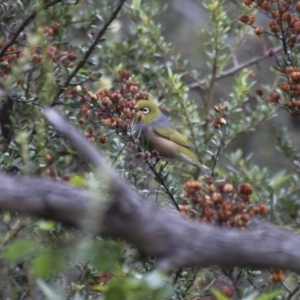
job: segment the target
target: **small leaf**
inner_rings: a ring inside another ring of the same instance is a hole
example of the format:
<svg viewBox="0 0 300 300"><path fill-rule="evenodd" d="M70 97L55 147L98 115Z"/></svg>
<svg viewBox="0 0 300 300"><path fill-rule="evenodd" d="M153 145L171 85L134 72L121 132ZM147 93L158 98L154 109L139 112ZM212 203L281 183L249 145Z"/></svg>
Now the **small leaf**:
<svg viewBox="0 0 300 300"><path fill-rule="evenodd" d="M50 300L54 299L58 300L62 300L65 298L63 297L51 287L43 281L41 280L37 280L37 284L41 290L45 297L45 299L49 299Z"/></svg>
<svg viewBox="0 0 300 300"><path fill-rule="evenodd" d="M254 299L257 300L270 300L275 299L273 298L281 294L282 292L282 290L274 290L276 291L272 291L264 295L259 296L256 298Z"/></svg>
<svg viewBox="0 0 300 300"><path fill-rule="evenodd" d="M58 271L63 269L65 267L66 263L65 259L63 259L62 252L60 251L55 250L51 249L47 249L38 254L38 256L32 261L32 265L35 275L39 277L45 277L49 276Z"/></svg>
<svg viewBox="0 0 300 300"><path fill-rule="evenodd" d="M25 238L19 238L11 243L4 252L3 251L2 257L8 260L15 261L19 261L26 258L32 254L37 250L37 245L35 241L31 239Z"/></svg>
<svg viewBox="0 0 300 300"><path fill-rule="evenodd" d="M213 288L210 288L211 293L215 296L217 300L229 300L231 299L227 297L222 293L218 290L216 288L212 287Z"/></svg>

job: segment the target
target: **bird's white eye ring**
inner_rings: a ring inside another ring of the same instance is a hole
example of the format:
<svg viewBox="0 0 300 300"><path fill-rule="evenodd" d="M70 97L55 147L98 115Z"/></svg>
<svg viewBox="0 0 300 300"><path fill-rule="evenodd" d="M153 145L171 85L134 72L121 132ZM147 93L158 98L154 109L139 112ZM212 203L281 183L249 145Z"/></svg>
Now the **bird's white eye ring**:
<svg viewBox="0 0 300 300"><path fill-rule="evenodd" d="M143 114L148 114L150 110L148 110L150 109L146 107L142 109Z"/></svg>

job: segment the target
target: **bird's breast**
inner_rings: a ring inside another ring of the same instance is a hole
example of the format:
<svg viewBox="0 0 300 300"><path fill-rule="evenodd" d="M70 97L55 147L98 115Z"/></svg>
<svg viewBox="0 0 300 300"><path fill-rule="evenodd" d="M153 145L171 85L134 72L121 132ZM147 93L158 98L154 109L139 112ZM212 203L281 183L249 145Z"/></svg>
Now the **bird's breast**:
<svg viewBox="0 0 300 300"><path fill-rule="evenodd" d="M141 131L142 135L141 133L142 142L147 149L152 150L156 150L159 152L159 156L167 158L174 158L178 155L179 147L177 144L170 140L166 138L160 136L154 132L152 128L148 128Z"/></svg>

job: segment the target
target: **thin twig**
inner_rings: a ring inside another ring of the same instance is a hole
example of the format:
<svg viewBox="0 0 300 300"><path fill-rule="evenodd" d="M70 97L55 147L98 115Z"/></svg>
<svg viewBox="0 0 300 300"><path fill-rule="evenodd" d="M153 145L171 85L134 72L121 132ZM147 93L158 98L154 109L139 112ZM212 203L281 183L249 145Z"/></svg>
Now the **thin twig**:
<svg viewBox="0 0 300 300"><path fill-rule="evenodd" d="M189 285L188 284L185 290L184 295L188 294L187 293L193 285L195 281L195 279L196 279L200 268L198 266L195 271L194 275Z"/></svg>
<svg viewBox="0 0 300 300"><path fill-rule="evenodd" d="M2 57L5 53L8 48L12 45L19 35L25 28L28 24L29 24L35 19L37 12L38 11L34 11L24 19L22 23L18 26L15 29L11 38L6 42L5 42L0 51L0 57ZM44 4L43 9L46 9L57 4L58 3L62 1L63 0L50 0Z"/></svg>
<svg viewBox="0 0 300 300"><path fill-rule="evenodd" d="M212 103L213 105L214 89L215 82L216 80L218 67L217 66L218 62L217 55L218 57L218 52L217 48L215 49L216 53L213 61L212 78L211 78L208 90L209 90L207 100L205 104L205 116L206 114L205 120L204 131L205 137L204 142L205 140L205 145L207 145L209 141L209 134L210 118Z"/></svg>
<svg viewBox="0 0 300 300"><path fill-rule="evenodd" d="M280 283L286 291L290 294L292 292L289 288L284 282L284 280L281 280ZM273 273L269 267L268 270L269 270L272 275Z"/></svg>
<svg viewBox="0 0 300 300"><path fill-rule="evenodd" d="M297 285L295 289L291 290L290 289L286 284L285 282L285 278L281 280L280 283L283 287L289 294L287 298L285 299L287 300L291 300L295 294L296 294L299 289L299 285ZM273 274L272 270L269 267L268 269L271 274Z"/></svg>
<svg viewBox="0 0 300 300"><path fill-rule="evenodd" d="M299 288L299 284L294 290L290 291L290 292L287 298L285 299L287 300L291 300L296 293L298 292L300 287Z"/></svg>
<svg viewBox="0 0 300 300"><path fill-rule="evenodd" d="M214 168L215 169L220 156L225 147L226 143L227 133L227 123L223 125L221 129L222 134L220 140L219 146L218 146L216 154L214 156L214 162L212 167L211 168L212 172L214 172ZM223 117L225 117L224 115Z"/></svg>
<svg viewBox="0 0 300 300"><path fill-rule="evenodd" d="M269 54L267 53L264 54L253 58L239 65L229 69L228 70L223 72L219 75L216 76L215 81L219 80L232 75L236 73L237 72L241 71L241 70L250 66L257 63L258 62L265 59L265 58L269 57ZM199 88L199 87L204 85L206 81L205 79L202 79L198 81L193 83L188 86L190 88ZM274 53L276 53L282 50L282 46L279 46L273 49Z"/></svg>
<svg viewBox="0 0 300 300"><path fill-rule="evenodd" d="M264 293L262 289L255 284L252 280L253 279L248 278L250 277L246 275L246 278L248 281L253 287L253 288L257 290L262 294Z"/></svg>
<svg viewBox="0 0 300 300"><path fill-rule="evenodd" d="M118 5L111 15L107 22L106 22L102 28L98 33L94 41L86 52L83 58L77 65L72 72L67 78L63 85L61 86L54 97L50 106L54 106L57 105L57 101L59 97L62 93L67 87L78 72L83 66L87 61L94 49L100 41L102 37L106 32L109 26L117 16L122 7L126 0L120 0L119 4Z"/></svg>
<svg viewBox="0 0 300 300"><path fill-rule="evenodd" d="M180 211L180 208L168 186L164 179L161 175L161 173L156 170L154 165L148 160L145 160L146 165L147 164L151 171L154 175L155 180L162 186L164 190L170 198L172 202L178 211ZM139 147L137 148L138 152L143 152L143 150ZM134 140L132 136L130 136L130 139L133 143L134 141Z"/></svg>

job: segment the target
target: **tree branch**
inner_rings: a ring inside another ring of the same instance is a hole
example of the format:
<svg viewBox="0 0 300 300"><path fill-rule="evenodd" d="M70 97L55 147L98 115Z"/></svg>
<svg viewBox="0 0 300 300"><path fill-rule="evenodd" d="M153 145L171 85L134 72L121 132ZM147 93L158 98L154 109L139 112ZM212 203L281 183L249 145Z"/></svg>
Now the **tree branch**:
<svg viewBox="0 0 300 300"><path fill-rule="evenodd" d="M258 222L249 230L227 229L188 220L172 212L159 208L153 203L140 196L126 184L126 190L115 183L111 188L111 195L108 209L99 224L97 233L106 236L124 239L132 244L145 254L154 255L159 259L159 266L165 270L172 270L176 268L218 265L223 267L232 266L241 266L264 267L271 266L300 271L300 237L291 231L277 228L269 224ZM82 226L82 221L92 197L90 192L78 189L59 182L35 178L12 177L5 175L0 175L0 208L33 216L54 219L69 225L78 227Z"/></svg>
<svg viewBox="0 0 300 300"><path fill-rule="evenodd" d="M197 222L181 217L176 213L159 208L156 204L142 197L111 169L107 164L103 156L86 139L82 134L73 127L54 109L48 109L43 113L46 117L73 145L80 154L100 172L109 176L109 185L105 186L105 181L101 181L104 189L108 191L107 199L103 199L103 194L98 195L98 201L106 204L105 209L93 212L97 217L95 233L114 238L120 238L132 244L143 253L153 255L158 258L158 266L162 269L167 271L185 267L189 267L218 265L222 267L238 266L266 267L271 266L300 271L300 236L288 230L279 229L269 224L256 221L251 229L245 230L229 229ZM82 227L84 216L89 217L89 206L96 197L93 193L50 180L35 178L10 177L6 175L0 175L0 208L40 217L53 219L73 226Z"/></svg>
<svg viewBox="0 0 300 300"><path fill-rule="evenodd" d="M2 57L5 53L8 48L12 45L19 35L25 28L28 24L29 24L35 19L37 12L38 11L34 11L24 19L22 23L16 27L11 38L7 41L4 44L0 50L0 57ZM56 4L62 1L60 0L50 0L44 4L43 8L46 9Z"/></svg>
<svg viewBox="0 0 300 300"><path fill-rule="evenodd" d="M120 0L119 4L118 5L102 28L98 33L94 41L86 52L83 58L77 65L72 72L67 78L63 85L60 87L53 99L51 105L52 106L56 105L56 102L61 94L67 87L71 81L73 79L80 69L87 61L92 52L99 42L100 40L107 30L109 26L117 16L126 0Z"/></svg>
<svg viewBox="0 0 300 300"><path fill-rule="evenodd" d="M220 80L224 78L232 75L240 71L245 68L249 67L268 57L269 57L269 53L262 54L264 55L254 57L247 61L243 63L233 67L216 76L215 81ZM197 88L198 88L202 86L206 83L206 80L202 79L202 80L197 81L188 85L190 89ZM274 53L276 53L282 50L282 46L279 46L273 49Z"/></svg>

